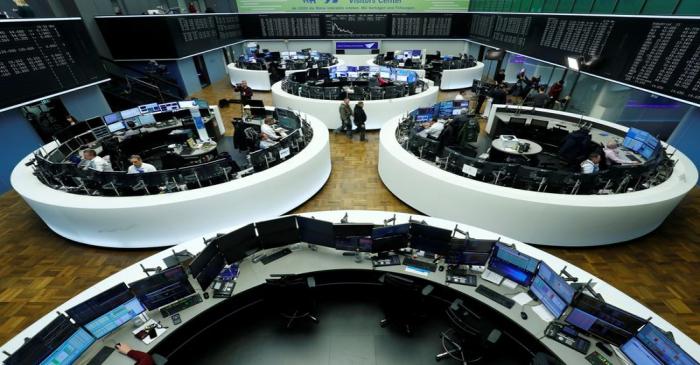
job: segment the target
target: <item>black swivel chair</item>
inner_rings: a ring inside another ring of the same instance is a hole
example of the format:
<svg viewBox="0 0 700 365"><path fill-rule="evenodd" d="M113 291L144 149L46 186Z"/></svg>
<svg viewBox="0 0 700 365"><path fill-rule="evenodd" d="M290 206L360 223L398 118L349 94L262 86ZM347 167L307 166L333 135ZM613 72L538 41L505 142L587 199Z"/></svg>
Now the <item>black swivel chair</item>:
<svg viewBox="0 0 700 365"><path fill-rule="evenodd" d="M429 285L422 287L409 278L393 274L388 273L379 278L382 283L384 288L383 293L382 304L385 314L385 318L380 321L380 326L385 327L392 325L398 326L404 330L406 334L411 335L418 318L424 313L421 309L424 303L423 299L432 292L433 287Z"/></svg>
<svg viewBox="0 0 700 365"><path fill-rule="evenodd" d="M319 320L315 312L316 302L314 297L312 288L315 287L315 281L313 277L303 277L295 275L273 275L273 279L266 279L268 289L266 298L272 306L282 317L286 321L285 328L291 328L295 321L306 319L318 324Z"/></svg>
<svg viewBox="0 0 700 365"><path fill-rule="evenodd" d="M452 323L452 327L440 335L444 352L440 353L436 355L436 362L446 358L451 358L460 361L465 365L472 362L477 362L488 356L502 336L502 332L485 318L479 316L467 308L460 299L456 299L448 308L446 312L448 317Z"/></svg>

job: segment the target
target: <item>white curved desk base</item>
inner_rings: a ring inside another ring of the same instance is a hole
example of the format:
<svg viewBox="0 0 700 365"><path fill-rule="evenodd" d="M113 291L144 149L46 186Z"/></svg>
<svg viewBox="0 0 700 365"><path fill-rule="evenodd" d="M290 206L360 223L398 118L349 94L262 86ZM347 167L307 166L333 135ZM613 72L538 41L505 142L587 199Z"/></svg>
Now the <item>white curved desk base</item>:
<svg viewBox="0 0 700 365"><path fill-rule="evenodd" d="M469 68L443 70L442 73L440 87L441 90L450 90L463 89L472 87L473 81L475 79L480 80L483 74L484 64L477 61L477 65Z"/></svg>
<svg viewBox="0 0 700 365"><path fill-rule="evenodd" d="M271 89L270 76L268 70L251 70L238 68L233 62L227 66L227 68L231 84L238 84L242 81L246 80L248 84L253 90L268 91Z"/></svg>

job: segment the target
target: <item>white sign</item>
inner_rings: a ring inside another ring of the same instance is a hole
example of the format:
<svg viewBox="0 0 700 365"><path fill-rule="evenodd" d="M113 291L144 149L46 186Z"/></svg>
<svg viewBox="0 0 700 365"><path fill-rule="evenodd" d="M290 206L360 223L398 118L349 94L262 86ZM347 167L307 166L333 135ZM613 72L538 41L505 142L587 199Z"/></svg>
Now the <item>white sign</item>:
<svg viewBox="0 0 700 365"><path fill-rule="evenodd" d="M475 167L465 164L464 163L462 170L463 173L469 176L474 177L477 175L478 171L479 170Z"/></svg>
<svg viewBox="0 0 700 365"><path fill-rule="evenodd" d="M282 149L279 151L279 155L281 159L285 159L286 157L290 156L291 152L289 147Z"/></svg>

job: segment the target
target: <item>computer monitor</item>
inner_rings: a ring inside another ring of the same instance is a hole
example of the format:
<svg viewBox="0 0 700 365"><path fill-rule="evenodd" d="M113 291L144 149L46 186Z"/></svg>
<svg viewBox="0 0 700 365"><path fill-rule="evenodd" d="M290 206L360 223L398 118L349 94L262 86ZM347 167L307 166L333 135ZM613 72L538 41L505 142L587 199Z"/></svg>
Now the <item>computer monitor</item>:
<svg viewBox="0 0 700 365"><path fill-rule="evenodd" d="M410 226L409 223L402 224L387 226L373 228L371 238L372 236L372 252L377 253L395 251L408 247L408 237Z"/></svg>
<svg viewBox="0 0 700 365"><path fill-rule="evenodd" d="M301 216L297 216L297 222L299 229L300 237L300 241L315 245L335 248L334 239L334 226L332 222L325 221Z"/></svg>
<svg viewBox="0 0 700 365"><path fill-rule="evenodd" d="M489 257L489 253L468 251L467 252L466 245L450 245L448 252L445 256L445 263L451 265L485 266L488 261Z"/></svg>
<svg viewBox="0 0 700 365"><path fill-rule="evenodd" d="M168 102L170 103L165 103L159 104L159 108L161 112L172 111L178 110L180 108L178 102Z"/></svg>
<svg viewBox="0 0 700 365"><path fill-rule="evenodd" d="M183 119L191 119L192 117L191 109L181 109L174 112L173 111L173 116L178 119L182 120Z"/></svg>
<svg viewBox="0 0 700 365"><path fill-rule="evenodd" d="M213 257L220 252L217 242L219 240L213 240L205 246L203 250L199 252L191 262L189 266L189 270L191 275L195 277L199 274Z"/></svg>
<svg viewBox="0 0 700 365"><path fill-rule="evenodd" d="M226 265L223 254L217 253L205 267L200 274L195 277L200 286L202 291L206 291L207 289L220 273Z"/></svg>
<svg viewBox="0 0 700 365"><path fill-rule="evenodd" d="M118 112L114 113L113 113L105 115L103 117L104 122L108 125L116 123L123 121L122 120L121 114Z"/></svg>
<svg viewBox="0 0 700 365"><path fill-rule="evenodd" d="M211 115L210 112L209 108L200 108L199 110L200 116L204 118L205 117L209 117Z"/></svg>
<svg viewBox="0 0 700 365"><path fill-rule="evenodd" d="M653 358L663 365L700 365L698 362L689 355L665 333L658 327L651 323L647 323L631 341L637 341L634 347L639 347L639 345L645 349L647 354L652 354ZM629 352L633 352L636 350L630 351L631 346L625 344L622 348L624 354L631 358ZM647 364L644 362L635 362L635 364ZM624 350L627 346L627 352Z"/></svg>
<svg viewBox="0 0 700 365"><path fill-rule="evenodd" d="M116 132L122 130L126 128L126 124L125 123L120 121L120 122L108 125L108 128L110 132Z"/></svg>
<svg viewBox="0 0 700 365"><path fill-rule="evenodd" d="M260 241L256 234L254 223L251 223L216 239L216 244L219 250L224 256L227 263L231 264L239 261L261 249Z"/></svg>
<svg viewBox="0 0 700 365"><path fill-rule="evenodd" d="M173 119L173 113L171 112L161 112L159 113L152 114L155 119L156 122L167 122Z"/></svg>
<svg viewBox="0 0 700 365"><path fill-rule="evenodd" d="M129 286L134 294L147 309L153 310L194 293L194 289L191 285L183 268L179 266L175 266L158 273L137 281L130 283Z"/></svg>
<svg viewBox="0 0 700 365"><path fill-rule="evenodd" d="M449 250L449 245L452 235L452 231L432 226L426 224L412 223L410 226L410 248L443 256L447 255Z"/></svg>
<svg viewBox="0 0 700 365"><path fill-rule="evenodd" d="M158 103L148 103L150 104L146 104L139 106L139 109L141 114L152 113L160 111L160 108Z"/></svg>
<svg viewBox="0 0 700 365"><path fill-rule="evenodd" d="M179 101L178 104L179 108L194 108L198 107L197 102L194 100L190 100L186 101Z"/></svg>
<svg viewBox="0 0 700 365"><path fill-rule="evenodd" d="M133 118L140 115L141 113L139 107L135 107L130 109L124 110L120 112L121 118L125 120L128 119Z"/></svg>
<svg viewBox="0 0 700 365"><path fill-rule="evenodd" d="M119 283L113 287L104 291L81 303L67 310L66 313L75 323L82 326L92 321L135 297L125 283Z"/></svg>
<svg viewBox="0 0 700 365"><path fill-rule="evenodd" d="M415 117L416 122L422 123L431 121L433 117L433 116L432 112L431 114L420 114L416 115L416 119Z"/></svg>
<svg viewBox="0 0 700 365"><path fill-rule="evenodd" d="M295 130L301 128L301 123L300 118L292 113L285 113L283 114L278 114L278 119L277 121L280 126L288 130Z"/></svg>
<svg viewBox="0 0 700 365"><path fill-rule="evenodd" d="M353 251L359 248L361 243L367 244L366 240L360 243L359 238L371 238L372 230L374 226L373 224L361 223L342 223L333 225L335 248L341 250Z"/></svg>
<svg viewBox="0 0 700 365"><path fill-rule="evenodd" d="M300 242L299 233L296 222L296 216L288 216L261 222L256 222L256 228L261 241L262 248L266 249L284 246Z"/></svg>
<svg viewBox="0 0 700 365"><path fill-rule="evenodd" d="M102 338L145 311L144 307L137 298L133 298L121 304L90 322L85 324L84 327L96 338Z"/></svg>
<svg viewBox="0 0 700 365"><path fill-rule="evenodd" d="M248 101L247 105L249 105L252 107L264 108L264 104L263 100L253 99L252 99Z"/></svg>
<svg viewBox="0 0 700 365"><path fill-rule="evenodd" d="M619 348L625 356L635 365L664 365L638 338L634 337L628 341Z"/></svg>
<svg viewBox="0 0 700 365"><path fill-rule="evenodd" d="M90 129L95 129L100 128L105 126L105 124L102 118L100 117L94 117L85 121Z"/></svg>
<svg viewBox="0 0 700 365"><path fill-rule="evenodd" d="M43 365L68 365L72 364L95 342L95 338L88 333L84 328L77 328L73 333L42 361L38 364Z"/></svg>
<svg viewBox="0 0 700 365"><path fill-rule="evenodd" d="M193 100L195 101L196 105L200 108L209 108L209 105L207 101L206 100L198 99Z"/></svg>
<svg viewBox="0 0 700 365"><path fill-rule="evenodd" d="M645 320L610 304L601 301L588 295L581 293L574 300L572 304L573 308L564 321L592 335L609 342L616 346L620 346L634 336L637 332L646 322Z"/></svg>
<svg viewBox="0 0 700 365"><path fill-rule="evenodd" d="M75 138L71 139L69 139L66 143L67 145L70 149L72 151L78 150L81 146L81 143Z"/></svg>
<svg viewBox="0 0 700 365"><path fill-rule="evenodd" d="M539 261L514 249L498 241L494 246L488 265L488 269L523 286L529 286L536 272Z"/></svg>
<svg viewBox="0 0 700 365"><path fill-rule="evenodd" d="M543 129L547 129L549 122L545 120L533 119L531 119L530 125L536 128Z"/></svg>
<svg viewBox="0 0 700 365"><path fill-rule="evenodd" d="M519 118L511 117L509 120L509 125L514 126L524 126L526 122L526 119L524 118Z"/></svg>
<svg viewBox="0 0 700 365"><path fill-rule="evenodd" d="M59 348L64 341L77 331L77 327L72 323L68 317L59 314L55 319L41 329L32 337L26 341L16 350L3 361L3 365L32 365L39 364L50 355L55 349Z"/></svg>
<svg viewBox="0 0 700 365"><path fill-rule="evenodd" d="M145 114L138 117L138 123L142 126L147 126L155 123L156 121L154 115L155 114Z"/></svg>
<svg viewBox="0 0 700 365"><path fill-rule="evenodd" d="M559 318L571 303L575 293L574 289L560 276L555 272L545 263L542 261L530 287L530 291L545 307L555 318Z"/></svg>

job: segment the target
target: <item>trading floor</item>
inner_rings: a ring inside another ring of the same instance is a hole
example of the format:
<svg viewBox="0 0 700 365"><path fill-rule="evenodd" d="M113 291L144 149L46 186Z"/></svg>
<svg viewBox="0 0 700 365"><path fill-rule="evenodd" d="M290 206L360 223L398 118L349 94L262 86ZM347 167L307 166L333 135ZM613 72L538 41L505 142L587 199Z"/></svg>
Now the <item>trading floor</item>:
<svg viewBox="0 0 700 365"><path fill-rule="evenodd" d="M0 324L0 343L4 342L51 310L82 291L118 271L159 251L150 249L128 251L93 247L71 242L60 237L50 230L15 192L9 192L0 197ZM651 234L632 241L608 246L578 249L542 247L545 251L559 257L604 280L657 313L696 341L700 340L700 289L695 282L697 268L700 263L700 225L697 219L700 214L700 189L695 188L661 226ZM368 142L361 142L356 138L352 141L342 134L330 134L331 156L333 169L329 180L317 194L291 213L345 209L376 210L417 213L398 199L383 185L377 172L378 132L368 132ZM228 79L213 84L196 95L212 104L224 97L231 98L231 91ZM222 110L222 118L227 121L240 114L240 105L234 104ZM255 96L271 104L271 93L257 92ZM455 93L441 92L438 100L451 100ZM226 122L227 136L232 135L231 124ZM425 193L430 194L431 186L424 186Z"/></svg>

